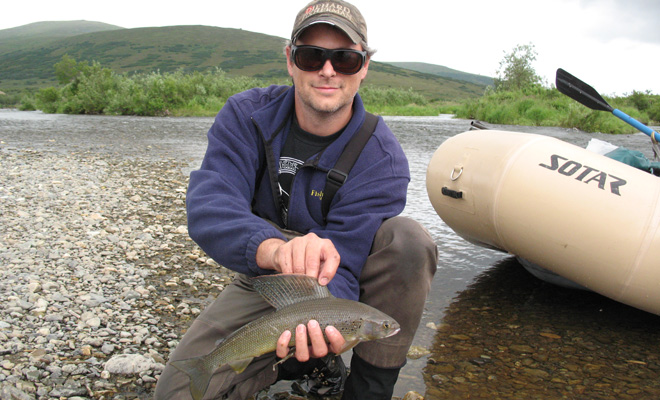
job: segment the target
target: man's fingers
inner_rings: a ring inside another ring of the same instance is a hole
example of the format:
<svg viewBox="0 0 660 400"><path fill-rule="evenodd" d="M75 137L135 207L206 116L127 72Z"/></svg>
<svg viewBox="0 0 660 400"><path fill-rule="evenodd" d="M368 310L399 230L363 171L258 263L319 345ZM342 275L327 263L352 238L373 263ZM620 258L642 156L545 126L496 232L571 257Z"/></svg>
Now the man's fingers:
<svg viewBox="0 0 660 400"><path fill-rule="evenodd" d="M274 257L275 258L276 270L283 274L292 274L292 266L291 253L288 249L288 243L283 243L276 251Z"/></svg>
<svg viewBox="0 0 660 400"><path fill-rule="evenodd" d="M318 278L321 261L320 258L320 251L322 243L317 237L318 240L310 241L307 246L305 252L305 269L304 273L309 276L314 278Z"/></svg>
<svg viewBox="0 0 660 400"><path fill-rule="evenodd" d="M292 269L293 273L298 274L304 274L306 269L305 263L306 259L305 257L307 244L300 238L296 238L289 242L291 247L292 261Z"/></svg>
<svg viewBox="0 0 660 400"><path fill-rule="evenodd" d="M291 333L288 329L281 334L281 335L277 342L276 351L276 355L280 358L284 358L288 355L289 351L289 344L291 337Z"/></svg>
<svg viewBox="0 0 660 400"><path fill-rule="evenodd" d="M308 324L308 330L309 336L312 352L312 356L316 358L323 357L328 354L328 348L322 331L319 324L316 320L310 320Z"/></svg>
<svg viewBox="0 0 660 400"><path fill-rule="evenodd" d="M296 351L296 359L301 362L305 362L309 360L309 351L308 347L307 334L305 325L299 324L296 329L295 341Z"/></svg>
<svg viewBox="0 0 660 400"><path fill-rule="evenodd" d="M274 254L275 264L275 269L284 274L303 274L317 279L321 285L326 285L334 278L340 263L340 256L331 240L321 238L312 232L304 236L294 238L278 247Z"/></svg>
<svg viewBox="0 0 660 400"><path fill-rule="evenodd" d="M325 330L326 336L328 340L329 344L330 351L338 355L342 350L345 343L345 340L339 331L335 327L331 326L327 326Z"/></svg>
<svg viewBox="0 0 660 400"><path fill-rule="evenodd" d="M323 248L320 257L321 263L318 278L320 285L327 285L334 277L336 273L340 263L340 256L333 244L328 240L329 245Z"/></svg>

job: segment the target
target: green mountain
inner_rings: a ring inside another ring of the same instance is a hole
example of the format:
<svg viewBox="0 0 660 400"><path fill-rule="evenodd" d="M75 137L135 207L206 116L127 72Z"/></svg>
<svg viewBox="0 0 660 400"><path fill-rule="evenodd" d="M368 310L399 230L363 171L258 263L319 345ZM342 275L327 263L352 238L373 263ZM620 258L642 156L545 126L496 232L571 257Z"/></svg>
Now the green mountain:
<svg viewBox="0 0 660 400"><path fill-rule="evenodd" d="M33 38L38 37L49 38L58 38L93 32L122 29L125 29L118 26L92 21L78 20L80 21L50 21L38 22L8 29L0 30L0 41L19 38Z"/></svg>
<svg viewBox="0 0 660 400"><path fill-rule="evenodd" d="M493 78L481 75L467 73L443 66L432 64L417 62L387 62L389 64L402 68L443 77L456 80L469 82L481 85L493 85L494 82Z"/></svg>
<svg viewBox="0 0 660 400"><path fill-rule="evenodd" d="M30 47L42 45L64 38L77 35L94 32L124 29L120 27L99 22L80 20L82 21L69 21L59 22L53 21L39 22L8 29L0 30L0 54L4 54L10 52L23 50Z"/></svg>
<svg viewBox="0 0 660 400"><path fill-rule="evenodd" d="M62 22L41 22L0 31L0 90L7 92L55 84L53 65L66 54L79 61L98 61L104 66L119 72L168 72L180 69L188 71L219 67L230 75L237 76L241 75L273 80L288 80L285 58L283 54L284 38L277 37L243 30L205 26L178 26L126 29L107 24L85 21L66 21ZM410 89L421 92L431 99L447 100L482 96L487 84L444 76L373 61L365 84L386 87Z"/></svg>

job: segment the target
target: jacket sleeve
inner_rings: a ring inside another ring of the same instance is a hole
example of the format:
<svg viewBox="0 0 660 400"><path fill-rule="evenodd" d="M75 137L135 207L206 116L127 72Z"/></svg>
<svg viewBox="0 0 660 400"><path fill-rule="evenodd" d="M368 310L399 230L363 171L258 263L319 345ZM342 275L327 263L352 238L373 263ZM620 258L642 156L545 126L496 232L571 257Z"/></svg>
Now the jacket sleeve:
<svg viewBox="0 0 660 400"><path fill-rule="evenodd" d="M259 275L273 272L260 269L256 264L256 249L261 242L269 238L284 238L282 234L267 222L252 213L251 204L255 189L255 181L260 165L260 152L264 151L261 137L244 109L250 108L231 97L218 115L208 133L208 147L200 169L191 173L186 202L189 234L192 239L211 257L226 267L249 276Z"/></svg>
<svg viewBox="0 0 660 400"><path fill-rule="evenodd" d="M374 237L384 220L400 214L405 206L407 189L410 179L408 162L399 144L391 133L389 136L377 136L372 139L363 153L351 173L357 170L357 174L349 179L339 190L333 200L327 216L327 225L316 230L317 235L331 239L341 255L341 264L336 276L329 284L330 291L337 297L358 300L359 294L359 278L372 246ZM374 150L374 146L378 146L378 150Z"/></svg>

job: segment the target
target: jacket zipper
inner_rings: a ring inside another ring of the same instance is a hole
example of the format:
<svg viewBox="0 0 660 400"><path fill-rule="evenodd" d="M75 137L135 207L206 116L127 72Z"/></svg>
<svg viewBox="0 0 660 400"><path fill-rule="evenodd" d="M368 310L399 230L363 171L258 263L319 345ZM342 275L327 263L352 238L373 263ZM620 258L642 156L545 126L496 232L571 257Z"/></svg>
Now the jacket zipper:
<svg viewBox="0 0 660 400"><path fill-rule="evenodd" d="M283 226L282 215L282 200L279 192L278 177L278 170L274 166L278 164L275 162L271 143L273 139L282 129L286 123L286 119L282 125L277 128L270 141L266 139L266 138L257 122L251 117L253 123L263 141L264 147L265 160L262 160L266 163L265 167L267 172L268 172L270 185L275 208L278 216L280 220L278 225ZM259 188L258 186L262 180L258 177L259 181L255 183L255 191L254 195L256 196ZM261 165L259 169L263 168Z"/></svg>

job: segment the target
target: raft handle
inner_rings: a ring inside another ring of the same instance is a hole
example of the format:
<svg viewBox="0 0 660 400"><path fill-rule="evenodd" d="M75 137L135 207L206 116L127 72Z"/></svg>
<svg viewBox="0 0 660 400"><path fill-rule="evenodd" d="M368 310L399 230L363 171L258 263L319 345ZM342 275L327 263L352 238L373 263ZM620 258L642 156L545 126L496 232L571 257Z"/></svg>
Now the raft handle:
<svg viewBox="0 0 660 400"><path fill-rule="evenodd" d="M454 178L454 173L457 171L458 167L455 167L452 171L450 175L450 179L453 181L457 180L462 174L463 172L463 167L461 166L459 171L458 171L456 176Z"/></svg>
<svg viewBox="0 0 660 400"><path fill-rule="evenodd" d="M441 191L443 195L456 199L460 199L463 197L463 193L461 191L457 191L447 188L448 187L443 187Z"/></svg>

